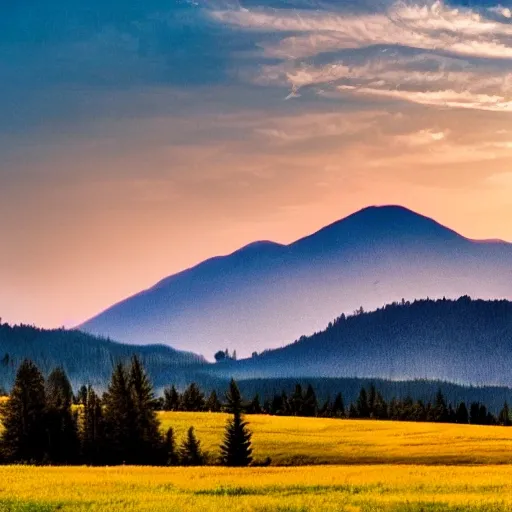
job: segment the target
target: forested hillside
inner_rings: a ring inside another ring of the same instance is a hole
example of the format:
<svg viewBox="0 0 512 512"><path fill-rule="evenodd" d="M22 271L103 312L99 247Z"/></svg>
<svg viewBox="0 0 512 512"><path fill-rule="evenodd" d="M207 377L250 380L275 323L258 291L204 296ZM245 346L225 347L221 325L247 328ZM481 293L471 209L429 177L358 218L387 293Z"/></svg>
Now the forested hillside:
<svg viewBox="0 0 512 512"><path fill-rule="evenodd" d="M204 362L202 357L191 353L181 352L164 345L136 346L125 345L76 331L39 329L31 326L12 326L0 324L0 386L7 389L11 386L18 367L25 358L32 359L46 375L56 367L63 367L75 387L84 384L91 384L102 390L108 381L115 363L128 361L133 354L138 354L157 385L163 385L170 379L185 379L183 373L187 374L186 379L193 378L196 367L201 367Z"/></svg>
<svg viewBox="0 0 512 512"><path fill-rule="evenodd" d="M308 337L304 336L292 344L280 349L265 352L253 358L241 361L229 361L216 365L217 374L233 375L237 379L280 377L355 377L400 380L422 379L447 381L472 385L512 386L512 303L508 301L485 301L462 297L457 300L422 300L392 304L370 313L359 310L352 316L341 315L323 331Z"/></svg>

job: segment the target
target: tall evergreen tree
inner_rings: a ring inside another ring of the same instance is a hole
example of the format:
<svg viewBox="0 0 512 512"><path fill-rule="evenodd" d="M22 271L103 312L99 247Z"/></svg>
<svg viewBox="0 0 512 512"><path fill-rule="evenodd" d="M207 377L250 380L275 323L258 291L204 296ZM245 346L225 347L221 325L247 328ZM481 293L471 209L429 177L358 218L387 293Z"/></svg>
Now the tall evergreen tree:
<svg viewBox="0 0 512 512"><path fill-rule="evenodd" d="M108 450L108 458L111 464L129 463L134 462L132 458L133 454L132 447L137 444L137 417L134 406L133 396L130 389L128 375L122 363L118 363L114 369L108 389L103 398L105 427L105 431Z"/></svg>
<svg viewBox="0 0 512 512"><path fill-rule="evenodd" d="M173 387L164 389L164 400L163 409L166 411L176 411L180 410L181 400L180 396L174 385L171 386Z"/></svg>
<svg viewBox="0 0 512 512"><path fill-rule="evenodd" d="M166 433L166 438L165 445L166 443L167 461L167 465L172 466L179 464L179 455L177 450L175 437L173 428L171 426Z"/></svg>
<svg viewBox="0 0 512 512"><path fill-rule="evenodd" d="M369 409L367 393L363 386L360 391L356 406L357 410L357 414L359 418L369 418L370 414L370 409Z"/></svg>
<svg viewBox="0 0 512 512"><path fill-rule="evenodd" d="M434 412L433 421L440 422L446 422L449 416L447 404L441 389L439 389L436 395L435 403L434 408Z"/></svg>
<svg viewBox="0 0 512 512"><path fill-rule="evenodd" d="M297 383L294 392L289 400L289 404L291 412L294 416L303 416L304 397L302 388L301 384Z"/></svg>
<svg viewBox="0 0 512 512"><path fill-rule="evenodd" d="M202 411L205 409L205 403L204 394L200 390L196 383L192 383L187 387L182 396L181 402L183 410L195 412Z"/></svg>
<svg viewBox="0 0 512 512"><path fill-rule="evenodd" d="M46 422L48 445L48 452L49 460L55 464L71 464L77 461L79 453L79 443L76 417L72 411L73 393L72 388L67 376L62 368L57 368L50 373L47 380L46 387Z"/></svg>
<svg viewBox="0 0 512 512"><path fill-rule="evenodd" d="M202 451L199 441L195 435L194 428L191 426L188 430L186 439L183 442L180 448L180 452L179 452L181 464L187 466L198 466L203 465L205 461L205 457Z"/></svg>
<svg viewBox="0 0 512 512"><path fill-rule="evenodd" d="M509 426L512 424L511 421L509 407L507 402L505 402L504 405L499 414L498 421L500 425L505 426Z"/></svg>
<svg viewBox="0 0 512 512"><path fill-rule="evenodd" d="M91 386L86 387L86 396L83 411L83 418L81 434L82 457L87 464L97 465L102 463L105 459L106 442L105 439L105 427L101 402L99 398Z"/></svg>
<svg viewBox="0 0 512 512"><path fill-rule="evenodd" d="M226 427L224 441L220 448L221 454L221 460L224 465L238 467L243 466L247 466L253 461L252 454L251 440L252 434L247 427L247 425L242 416L242 398L236 382L232 379L226 396L227 404L227 409L233 414L233 418L228 422Z"/></svg>
<svg viewBox="0 0 512 512"><path fill-rule="evenodd" d="M1 408L3 429L1 440L2 453L5 460L11 462L26 462L41 463L45 458L47 450L47 438L45 430L45 407L46 403L44 379L38 368L30 360L25 360L19 367L9 399Z"/></svg>
<svg viewBox="0 0 512 512"><path fill-rule="evenodd" d="M465 403L461 402L457 407L455 415L455 419L456 423L461 424L468 424L469 420L469 414Z"/></svg>
<svg viewBox="0 0 512 512"><path fill-rule="evenodd" d="M259 394L256 394L251 402L247 408L247 413L252 414L261 414L263 411L262 407L261 407Z"/></svg>
<svg viewBox="0 0 512 512"><path fill-rule="evenodd" d="M341 393L338 393L335 398L331 410L332 408L332 415L335 417L340 417L340 418L345 416L345 407L343 397Z"/></svg>
<svg viewBox="0 0 512 512"><path fill-rule="evenodd" d="M131 448L131 459L138 464L145 464L158 463L162 453L162 438L159 430L160 424L155 411L155 398L152 385L140 361L137 356L133 356L131 362L128 383L132 398L135 427L134 438Z"/></svg>
<svg viewBox="0 0 512 512"><path fill-rule="evenodd" d="M318 411L318 404L316 395L313 387L309 384L305 393L303 403L302 409L302 413L304 416L311 417L316 416Z"/></svg>
<svg viewBox="0 0 512 512"><path fill-rule="evenodd" d="M215 390L213 390L210 394L207 401L206 400L206 405L205 407L208 412L220 412L221 410L222 405L219 400L217 394Z"/></svg>

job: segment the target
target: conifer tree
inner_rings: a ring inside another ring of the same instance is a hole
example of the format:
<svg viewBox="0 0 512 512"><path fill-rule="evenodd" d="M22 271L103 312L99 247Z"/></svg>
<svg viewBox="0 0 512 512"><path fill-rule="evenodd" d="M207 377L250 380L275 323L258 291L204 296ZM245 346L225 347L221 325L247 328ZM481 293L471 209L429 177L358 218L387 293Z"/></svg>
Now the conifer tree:
<svg viewBox="0 0 512 512"><path fill-rule="evenodd" d="M33 362L25 359L19 367L9 399L1 408L3 429L1 443L2 452L5 460L9 462L24 462L41 463L45 459L47 446L47 438L45 430L45 407L46 403L44 379L40 371Z"/></svg>
<svg viewBox="0 0 512 512"><path fill-rule="evenodd" d="M167 456L167 465L172 466L179 464L179 456L177 450L175 437L173 428L171 426L166 433L166 443L165 441Z"/></svg>
<svg viewBox="0 0 512 512"><path fill-rule="evenodd" d="M378 419L388 419L388 410L387 405L384 399L380 393L376 392L373 400L371 409L372 411L372 417Z"/></svg>
<svg viewBox="0 0 512 512"><path fill-rule="evenodd" d="M212 412L220 412L221 410L222 405L219 400L217 394L215 390L213 390L210 394L205 407L207 411Z"/></svg>
<svg viewBox="0 0 512 512"><path fill-rule="evenodd" d="M304 416L311 417L316 416L318 411L318 404L315 392L313 388L310 383L308 386L304 397L302 409L302 413Z"/></svg>
<svg viewBox="0 0 512 512"><path fill-rule="evenodd" d="M237 467L244 466L248 466L252 461L252 452L251 441L252 433L248 430L247 425L242 416L242 398L236 382L232 379L226 396L227 404L227 409L233 414L233 418L227 423L225 433L224 441L220 448L221 452L221 460L224 465Z"/></svg>
<svg viewBox="0 0 512 512"><path fill-rule="evenodd" d="M176 411L180 410L180 404L181 400L178 392L177 391L174 385L170 388L166 388L164 391L164 402L163 409L166 411Z"/></svg>
<svg viewBox="0 0 512 512"><path fill-rule="evenodd" d="M511 421L509 407L507 402L505 402L503 407L499 414L498 421L500 425L505 426L509 426L512 424Z"/></svg>
<svg viewBox="0 0 512 512"><path fill-rule="evenodd" d="M449 414L448 413L448 408L443 394L442 393L441 389L439 389L436 395L435 403L434 408L433 421L440 422L447 422Z"/></svg>
<svg viewBox="0 0 512 512"><path fill-rule="evenodd" d="M459 424L466 425L469 421L469 416L468 409L465 404L466 403L462 402L457 406L457 410L455 412L455 419L456 423L461 423Z"/></svg>
<svg viewBox="0 0 512 512"><path fill-rule="evenodd" d="M205 407L205 401L203 393L200 390L196 383L191 383L183 393L181 403L184 411L190 411L194 412L203 411Z"/></svg>
<svg viewBox="0 0 512 512"><path fill-rule="evenodd" d="M57 368L50 373L47 380L46 387L46 422L48 445L48 452L49 460L55 464L71 464L77 461L79 452L79 443L76 416L72 413L72 408L73 395L72 388L67 376L62 368Z"/></svg>
<svg viewBox="0 0 512 512"><path fill-rule="evenodd" d="M137 356L133 355L131 362L128 383L132 397L135 428L134 437L134 441L131 447L131 457L134 462L138 464L144 464L157 463L160 455L162 454L162 438L159 430L160 424L155 411L155 398L152 385Z"/></svg>
<svg viewBox="0 0 512 512"><path fill-rule="evenodd" d="M199 466L204 464L205 458L201 448L199 440L195 437L194 427L189 427L186 438L181 445L179 455L181 464L187 466Z"/></svg>
<svg viewBox="0 0 512 512"><path fill-rule="evenodd" d="M132 393L130 389L128 375L122 363L118 363L114 369L108 389L103 398L105 427L105 432L108 450L108 458L112 464L128 463L133 462L132 458L133 454L132 447L137 444L136 435L137 430L136 423L136 417Z"/></svg>
<svg viewBox="0 0 512 512"><path fill-rule="evenodd" d="M364 388L361 388L356 407L357 409L357 414L359 418L369 418L370 412L368 402L367 392Z"/></svg>
<svg viewBox="0 0 512 512"><path fill-rule="evenodd" d="M303 414L304 398L301 384L297 383L294 392L291 397L289 403L291 412L295 416L302 416Z"/></svg>
<svg viewBox="0 0 512 512"><path fill-rule="evenodd" d="M372 383L370 386L368 393L368 406L369 416L373 418L374 416L375 418L375 413L374 409L375 407L375 403L377 396L375 385Z"/></svg>
<svg viewBox="0 0 512 512"><path fill-rule="evenodd" d="M249 405L247 409L247 413L252 414L261 414L263 411L262 407L261 407L259 394L256 394L253 399Z"/></svg>
<svg viewBox="0 0 512 512"><path fill-rule="evenodd" d="M105 451L106 447L105 440L105 429L102 406L99 398L91 386L86 387L86 395L83 412L83 419L81 435L82 456L87 464L97 465L102 463L105 459Z"/></svg>
<svg viewBox="0 0 512 512"><path fill-rule="evenodd" d="M345 408L342 394L340 393L339 392L336 396L332 406L332 415L335 417L340 417L340 418L345 416Z"/></svg>

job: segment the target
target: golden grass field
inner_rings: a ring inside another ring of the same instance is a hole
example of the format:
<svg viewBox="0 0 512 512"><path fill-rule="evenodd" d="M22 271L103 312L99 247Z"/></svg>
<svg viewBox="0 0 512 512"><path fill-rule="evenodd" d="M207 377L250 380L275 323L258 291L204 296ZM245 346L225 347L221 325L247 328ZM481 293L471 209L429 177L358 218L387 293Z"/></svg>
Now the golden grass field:
<svg viewBox="0 0 512 512"><path fill-rule="evenodd" d="M253 431L255 456L258 460L270 455L273 464L283 465L309 463L318 465L232 469L223 467L177 468L116 467L109 468L0 466L0 511L22 512L84 511L99 512L197 512L324 512L338 511L357 512L503 512L512 510L512 463L512 428L367 421L248 416ZM223 414L199 413L161 413L163 428L173 425L179 440L190 425L194 425L203 446L214 458L217 454L227 416Z"/></svg>

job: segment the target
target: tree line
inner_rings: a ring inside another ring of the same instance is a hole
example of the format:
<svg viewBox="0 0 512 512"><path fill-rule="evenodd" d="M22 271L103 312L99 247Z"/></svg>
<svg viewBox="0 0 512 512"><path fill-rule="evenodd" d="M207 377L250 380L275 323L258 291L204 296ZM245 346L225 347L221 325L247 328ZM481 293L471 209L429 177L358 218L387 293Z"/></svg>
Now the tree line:
<svg viewBox="0 0 512 512"><path fill-rule="evenodd" d="M401 399L393 398L387 402L373 384L361 388L356 401L346 405L342 393L336 394L334 398L320 402L311 383L305 387L297 383L293 392L288 394L284 391L262 401L257 393L251 401L243 403L243 411L247 414L264 414L285 416L322 417L335 418L368 419L425 422L438 422L485 425L499 425L508 426L512 425L508 403L506 401L496 417L483 403L473 402L468 405L463 401L454 404L448 403L440 389L433 400L426 402L408 397ZM174 385L164 390L164 397L156 402L157 407L166 411L201 411L218 412L227 410L226 405L220 401L215 390L210 393L208 397L200 389L197 384L191 383L181 395Z"/></svg>
<svg viewBox="0 0 512 512"><path fill-rule="evenodd" d="M74 397L70 382L62 368L55 368L46 379L36 365L30 360L23 361L18 370L9 398L1 405L0 414L4 428L0 440L0 456L3 463L115 465L122 464L145 465L201 465L213 461L203 450L192 426L188 429L186 439L178 446L172 426L163 436L156 410L158 409L152 385L139 359L133 355L130 365L117 364L114 368L107 391L100 398L91 386L82 387L78 397ZM242 398L236 382L232 379L225 397L224 409L232 415L226 426L223 441L219 448L220 454L216 462L230 466L247 466L253 462L251 441L252 435L243 416ZM73 401L79 402L79 407L73 407Z"/></svg>

